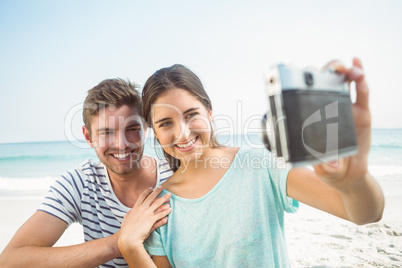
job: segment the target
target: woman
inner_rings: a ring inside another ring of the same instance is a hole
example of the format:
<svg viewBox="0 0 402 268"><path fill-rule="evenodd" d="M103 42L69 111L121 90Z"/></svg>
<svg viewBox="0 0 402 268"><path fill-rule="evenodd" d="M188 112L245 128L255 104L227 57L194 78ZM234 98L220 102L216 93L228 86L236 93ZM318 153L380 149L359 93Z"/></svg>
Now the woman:
<svg viewBox="0 0 402 268"><path fill-rule="evenodd" d="M285 267L289 265L283 229L283 213L297 211L298 201L358 224L363 224L380 220L384 206L383 192L366 168L370 142L371 123L368 102L368 88L363 76L361 61L354 59L352 69L347 69L337 62L331 62L331 66L339 72L346 74L350 81L356 81L357 99L353 109L359 149L357 155L340 160L336 166L322 164L314 167L315 172L302 168L288 170L278 168L271 154L266 150L224 147L216 143L211 126L212 114L211 102L197 76L184 66L176 65L159 70L148 79L143 89L144 116L154 131L175 174L164 185L164 193L170 195L171 212L168 223L155 231L145 242L145 247L153 257L153 264L142 244L152 226L152 222L139 224L133 215L129 215L123 222L119 247L127 262L138 267L221 267ZM154 217L157 199L153 195L138 206L136 217ZM131 231L138 228L144 231L140 235Z"/></svg>

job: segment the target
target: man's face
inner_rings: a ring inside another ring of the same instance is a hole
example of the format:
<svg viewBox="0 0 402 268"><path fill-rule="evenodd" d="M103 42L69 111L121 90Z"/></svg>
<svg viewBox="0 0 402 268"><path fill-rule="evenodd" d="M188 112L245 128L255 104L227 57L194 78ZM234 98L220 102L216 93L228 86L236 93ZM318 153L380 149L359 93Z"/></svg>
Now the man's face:
<svg viewBox="0 0 402 268"><path fill-rule="evenodd" d="M136 170L139 166L143 151L144 124L138 113L137 109L128 107L126 104L118 108L110 107L100 110L98 115L93 117L91 121L91 134L89 134L84 127L84 135L90 145L94 148L97 155L101 162L107 167L109 171L119 175L123 175L128 174Z"/></svg>

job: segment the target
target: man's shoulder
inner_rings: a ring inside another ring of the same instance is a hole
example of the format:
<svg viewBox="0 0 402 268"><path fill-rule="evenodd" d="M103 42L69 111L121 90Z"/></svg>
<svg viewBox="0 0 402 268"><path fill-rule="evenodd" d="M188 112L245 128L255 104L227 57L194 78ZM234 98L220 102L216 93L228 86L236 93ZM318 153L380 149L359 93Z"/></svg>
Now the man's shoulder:
<svg viewBox="0 0 402 268"><path fill-rule="evenodd" d="M98 171L104 171L104 167L106 167L99 161L95 161L91 159L85 160L82 164L75 168L85 173L98 173Z"/></svg>
<svg viewBox="0 0 402 268"><path fill-rule="evenodd" d="M62 174L62 177L66 177L72 179L84 181L88 179L88 178L92 178L92 179L100 177L105 177L105 169L103 164L99 161L93 161L92 159L88 159L81 164L74 168Z"/></svg>
<svg viewBox="0 0 402 268"><path fill-rule="evenodd" d="M174 172L171 169L169 164L165 159L153 158L156 162L157 181L157 185L155 186L159 186L161 184L173 175Z"/></svg>
<svg viewBox="0 0 402 268"><path fill-rule="evenodd" d="M164 159L160 159L156 158L155 159L157 163L158 172L159 174L163 174L171 172L173 175L173 172L170 167L169 163Z"/></svg>

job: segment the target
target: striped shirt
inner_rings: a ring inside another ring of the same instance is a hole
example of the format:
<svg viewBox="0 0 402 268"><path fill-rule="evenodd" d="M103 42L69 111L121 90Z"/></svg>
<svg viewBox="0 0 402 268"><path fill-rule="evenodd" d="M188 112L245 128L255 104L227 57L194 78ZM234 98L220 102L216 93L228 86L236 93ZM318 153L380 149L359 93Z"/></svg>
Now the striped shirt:
<svg viewBox="0 0 402 268"><path fill-rule="evenodd" d="M131 209L120 202L113 191L106 167L100 162L95 162L88 160L77 168L65 173L54 182L43 202L38 210L48 213L64 221L69 225L75 222L80 223L83 227L85 241L88 241L109 236L117 232L120 228L125 214ZM157 163L157 179L156 188L173 174L167 162L156 159ZM100 266L101 267L129 267L123 258L116 258Z"/></svg>

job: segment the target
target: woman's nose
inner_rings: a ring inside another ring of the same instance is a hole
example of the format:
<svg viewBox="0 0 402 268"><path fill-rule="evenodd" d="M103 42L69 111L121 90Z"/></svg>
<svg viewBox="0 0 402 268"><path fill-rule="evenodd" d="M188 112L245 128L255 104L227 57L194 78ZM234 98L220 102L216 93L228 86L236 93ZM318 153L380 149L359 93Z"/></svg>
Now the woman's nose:
<svg viewBox="0 0 402 268"><path fill-rule="evenodd" d="M176 135L175 135L177 142L184 141L188 139L190 137L191 131L189 127L189 124L186 124L186 122L181 122L179 125L178 129L176 131Z"/></svg>

